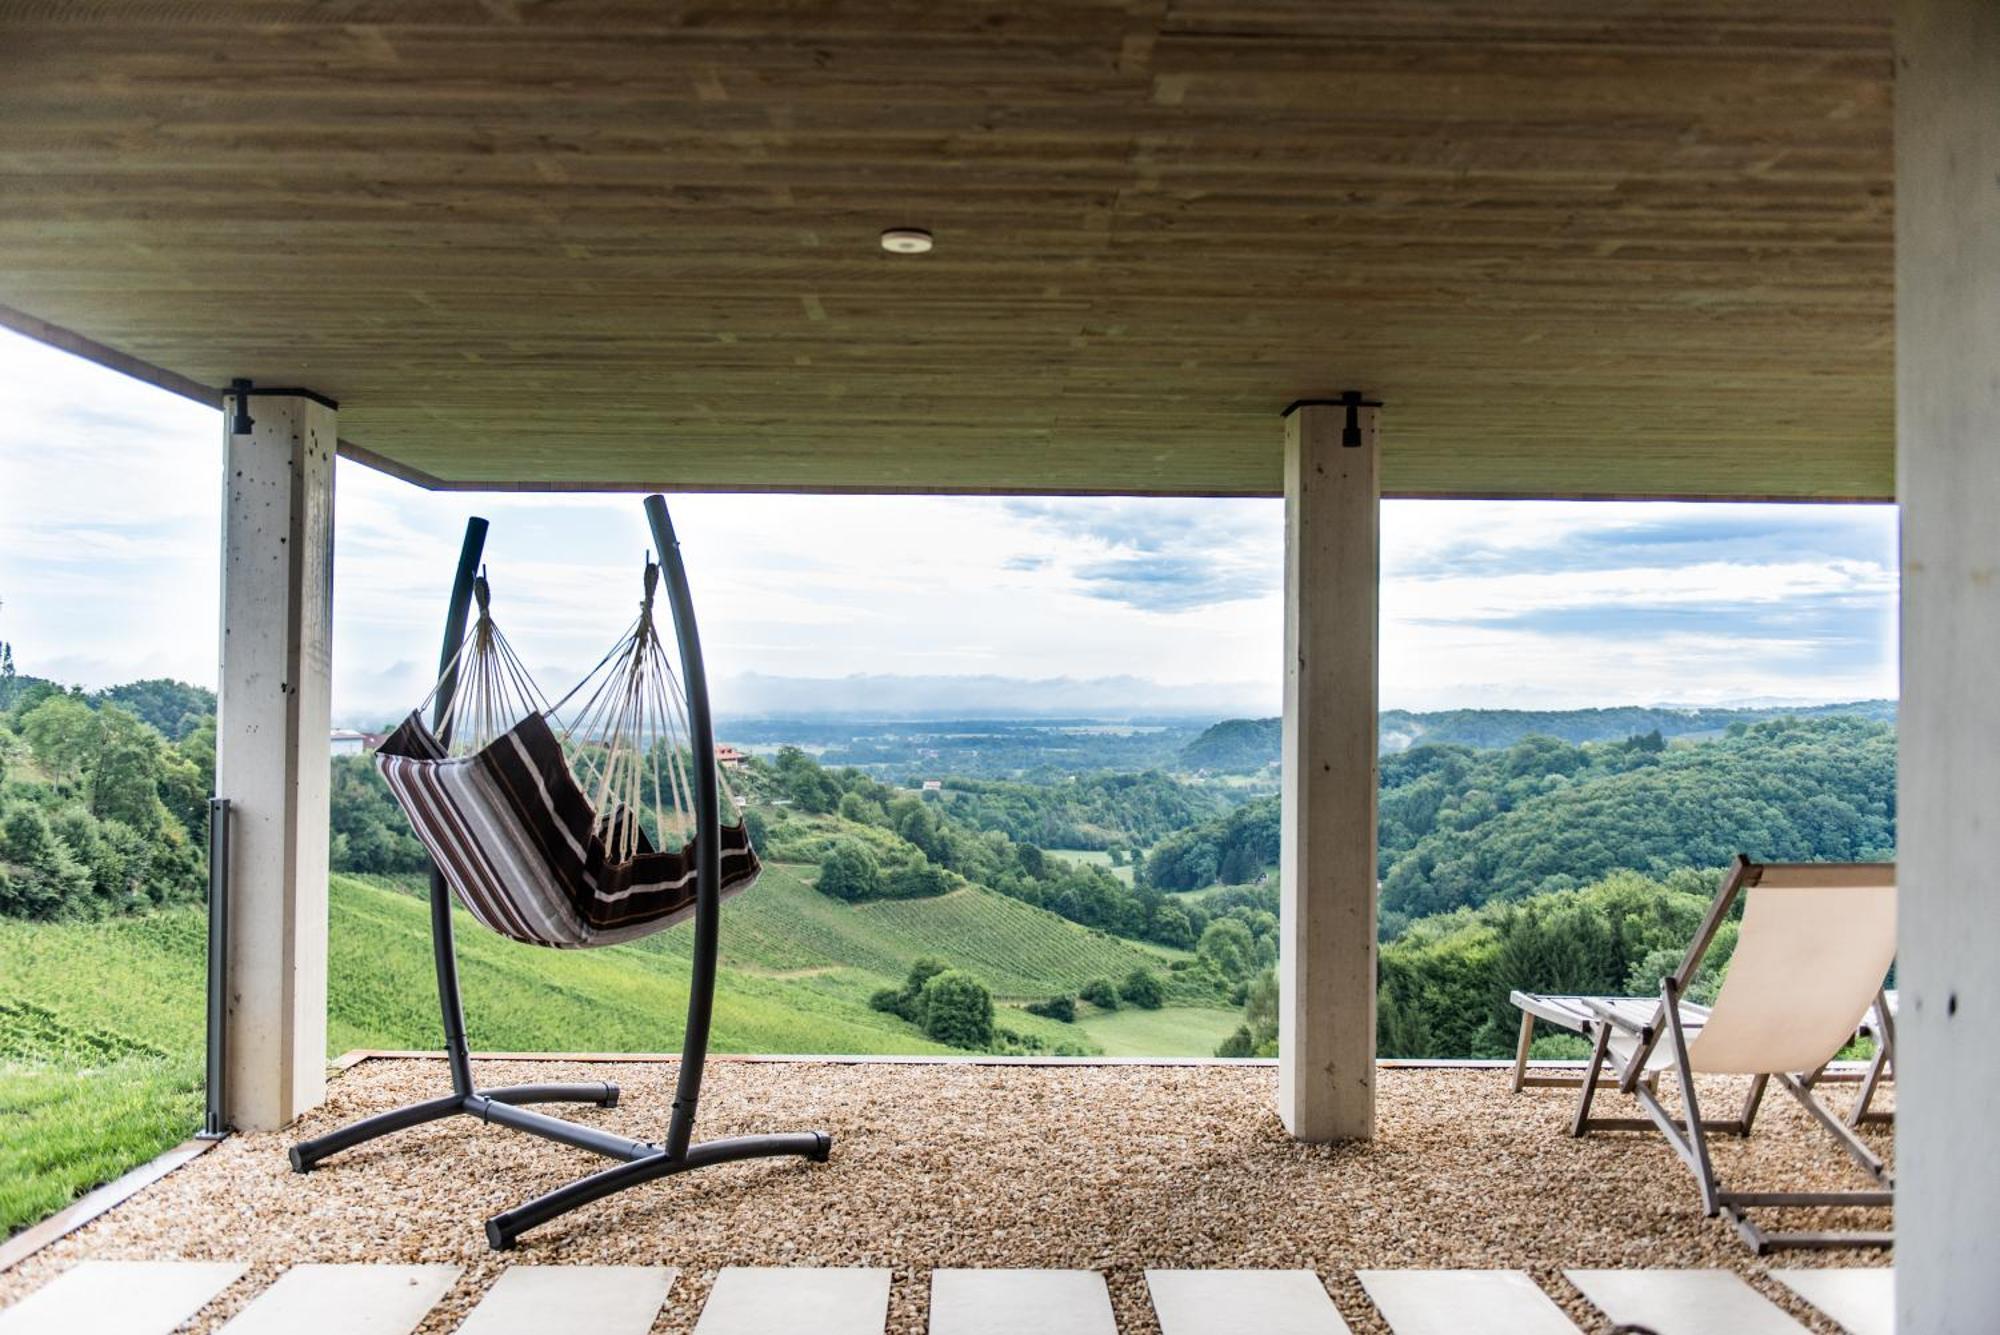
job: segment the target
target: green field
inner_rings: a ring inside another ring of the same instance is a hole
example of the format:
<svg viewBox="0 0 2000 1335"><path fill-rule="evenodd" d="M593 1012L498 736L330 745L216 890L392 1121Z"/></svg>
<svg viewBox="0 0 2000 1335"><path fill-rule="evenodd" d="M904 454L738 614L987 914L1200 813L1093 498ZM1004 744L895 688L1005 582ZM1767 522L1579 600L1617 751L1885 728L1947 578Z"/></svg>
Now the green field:
<svg viewBox="0 0 2000 1335"><path fill-rule="evenodd" d="M1045 849L1045 853L1049 856L1061 858L1074 863L1103 867L1127 886L1134 884L1134 869L1129 863L1119 866L1112 865L1110 852L1103 850L1061 849Z"/></svg>
<svg viewBox="0 0 2000 1335"><path fill-rule="evenodd" d="M1096 1012L1080 1015L1078 1025L1107 1056L1212 1055L1220 1043L1236 1029L1241 1019L1237 1012L1205 1007L1169 1006L1153 1012L1127 1007L1111 1013Z"/></svg>
<svg viewBox="0 0 2000 1335"><path fill-rule="evenodd" d="M1236 1023L1233 1011L1182 1008L1094 1017L1076 1026L1031 1016L1005 1003L1074 992L1092 977L1120 978L1142 964L1166 977L1175 952L1109 937L984 889L968 888L935 899L844 905L816 893L800 868L777 866L727 906L711 1048L719 1052L942 1054L951 1051L867 1004L869 994L898 982L916 957L935 954L983 979L1002 1003L1000 1024L1021 1034L1122 1055L1205 1055ZM12 1231L184 1138L199 1121L205 954L205 912L193 907L98 923L37 923L0 919L0 1235ZM472 1042L485 1050L677 1052L686 1003L691 928L687 924L634 944L584 952L539 951L491 935L457 913L461 981ZM439 1041L426 903L389 885L336 875L330 891L329 1047L334 1054L354 1047L434 1049Z"/></svg>
<svg viewBox="0 0 2000 1335"><path fill-rule="evenodd" d="M757 886L724 908L723 962L747 970L792 973L840 965L898 979L922 955L935 955L978 976L1001 999L1034 999L1077 990L1093 977L1120 978L1137 966L1163 971L1168 963L1187 954L1102 934L984 888L969 886L937 898L877 901L850 907L812 890L806 869L778 865L767 869ZM666 949L686 951L687 928L678 928L659 937Z"/></svg>

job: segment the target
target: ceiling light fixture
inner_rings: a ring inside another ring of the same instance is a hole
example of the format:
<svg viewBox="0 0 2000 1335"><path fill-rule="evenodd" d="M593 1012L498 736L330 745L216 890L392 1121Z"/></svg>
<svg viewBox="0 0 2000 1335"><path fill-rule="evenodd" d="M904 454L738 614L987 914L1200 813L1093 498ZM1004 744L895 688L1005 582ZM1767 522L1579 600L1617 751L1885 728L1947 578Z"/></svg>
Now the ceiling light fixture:
<svg viewBox="0 0 2000 1335"><path fill-rule="evenodd" d="M913 255L927 253L933 248L933 238L929 231L918 228L892 228L882 231L880 238L880 244L884 250L893 254Z"/></svg>

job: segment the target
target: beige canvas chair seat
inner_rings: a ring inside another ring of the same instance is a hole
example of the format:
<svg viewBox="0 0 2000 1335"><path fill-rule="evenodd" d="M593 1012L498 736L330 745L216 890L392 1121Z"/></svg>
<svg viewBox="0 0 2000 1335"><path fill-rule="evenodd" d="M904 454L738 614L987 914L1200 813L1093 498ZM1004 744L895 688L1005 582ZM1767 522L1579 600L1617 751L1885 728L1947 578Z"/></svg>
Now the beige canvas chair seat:
<svg viewBox="0 0 2000 1335"><path fill-rule="evenodd" d="M1889 1246L1889 1233L1771 1232L1748 1219L1751 1207L1891 1205L1892 1179L1880 1157L1813 1097L1812 1081L1863 1026L1872 1022L1883 1042L1877 1063L1885 1062L1893 1034L1893 1010L1882 987L1895 955L1896 889L1894 864L1758 864L1740 856L1729 870L1680 966L1663 980L1659 1000L1642 1009L1631 999L1547 998L1515 993L1528 1021L1575 1003L1591 1016L1584 1029L1593 1041L1592 1055L1581 1082L1572 1134L1604 1130L1658 1130L1695 1175L1707 1214L1726 1214L1758 1253L1782 1247ZM1711 1164L1706 1137L1711 1130L1747 1136L1769 1082L1776 1080L1835 1138L1877 1185L1864 1191L1732 1192L1722 1187ZM1681 999L1720 927L1746 889L1748 894L1734 951L1713 1007L1703 1009ZM1739 1116L1728 1120L1703 1119L1694 1080L1696 1074L1749 1076L1751 1084ZM1607 1069L1648 1115L1643 1119L1593 1116L1591 1106ZM1678 1119L1662 1104L1658 1084L1671 1075L1679 1087L1683 1109Z"/></svg>

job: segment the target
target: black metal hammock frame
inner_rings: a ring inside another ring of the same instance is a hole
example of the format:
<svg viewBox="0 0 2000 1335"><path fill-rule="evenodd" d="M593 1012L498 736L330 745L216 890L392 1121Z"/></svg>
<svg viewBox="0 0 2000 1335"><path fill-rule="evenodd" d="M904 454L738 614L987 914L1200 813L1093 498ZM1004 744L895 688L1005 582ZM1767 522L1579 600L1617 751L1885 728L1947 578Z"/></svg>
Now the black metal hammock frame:
<svg viewBox="0 0 2000 1335"><path fill-rule="evenodd" d="M831 1151L831 1136L821 1131L740 1136L698 1143L692 1141L712 1018L724 876L718 776L706 680L691 594L664 498L654 494L643 502L665 580L682 667L689 752L686 793L692 807L695 882L692 961L687 1019L674 1103L666 1137L660 1142L639 1141L533 1110L525 1105L570 1102L616 1107L620 1090L609 1082L525 1085L481 1090L474 1082L458 980L449 885L434 861L430 876L430 910L435 968L452 1093L369 1117L291 1147L292 1168L304 1174L333 1154L386 1134L451 1116L466 1115L621 1161L487 1219L486 1234L494 1250L509 1250L526 1230L633 1185L711 1165L754 1158L796 1155L824 1163ZM472 517L467 526L450 601L431 727L447 737L488 522Z"/></svg>

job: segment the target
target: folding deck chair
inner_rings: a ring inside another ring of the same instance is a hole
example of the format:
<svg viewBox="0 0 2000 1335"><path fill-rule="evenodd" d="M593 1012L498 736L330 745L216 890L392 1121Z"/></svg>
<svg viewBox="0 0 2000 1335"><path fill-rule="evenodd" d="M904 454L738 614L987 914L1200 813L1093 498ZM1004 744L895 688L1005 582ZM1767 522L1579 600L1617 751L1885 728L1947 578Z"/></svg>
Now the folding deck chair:
<svg viewBox="0 0 2000 1335"><path fill-rule="evenodd" d="M1696 1179L1707 1215L1725 1214L1757 1254L1779 1249L1892 1245L1888 1232L1767 1232L1746 1214L1756 1207L1890 1206L1893 1180L1881 1159L1813 1095L1812 1080L1854 1036L1873 1004L1875 1017L1893 1016L1882 987L1895 953L1896 884L1894 864L1758 863L1737 857L1679 967L1663 980L1660 998L1641 1013L1623 998L1533 998L1541 1004L1576 1003L1589 1010L1592 1054L1581 1082L1572 1135L1598 1130L1659 1130ZM1720 1131L1746 1136L1772 1079L1791 1094L1877 1184L1873 1189L1846 1191L1732 1191L1722 1188L1709 1155L1707 1132ZM1747 901L1734 954L1713 1007L1701 1008L1681 996L1743 890L1755 889ZM1693 1079L1699 1073L1751 1076L1746 1100L1735 1119L1704 1119ZM1607 1067L1622 1091L1639 1099L1647 1119L1592 1116L1591 1106ZM1685 1110L1676 1120L1659 1098L1659 1081L1676 1079ZM1849 1117L1858 1124L1875 1086L1868 1084ZM1892 1018L1878 1032L1888 1038Z"/></svg>

